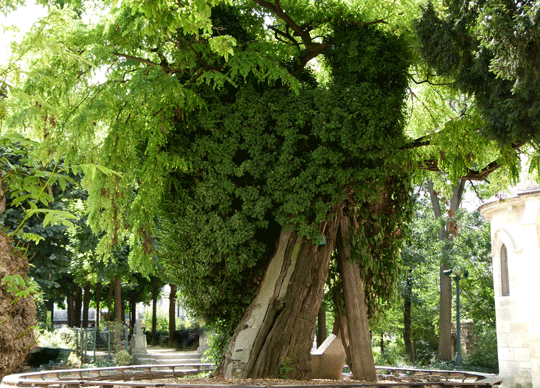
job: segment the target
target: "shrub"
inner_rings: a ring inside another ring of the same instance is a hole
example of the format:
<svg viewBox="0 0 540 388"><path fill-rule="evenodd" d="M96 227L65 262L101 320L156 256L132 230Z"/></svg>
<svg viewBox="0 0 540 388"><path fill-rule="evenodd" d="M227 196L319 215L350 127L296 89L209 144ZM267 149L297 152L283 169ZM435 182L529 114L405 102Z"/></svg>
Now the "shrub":
<svg viewBox="0 0 540 388"><path fill-rule="evenodd" d="M130 365L132 360L132 356L126 351L124 350L120 350L122 351L117 352L114 359L114 362L116 366L125 366Z"/></svg>
<svg viewBox="0 0 540 388"><path fill-rule="evenodd" d="M174 332L174 341L176 345L177 349L193 349L198 347L199 342L200 330L197 326L193 328L187 328L189 329L182 328Z"/></svg>
<svg viewBox="0 0 540 388"><path fill-rule="evenodd" d="M76 333L71 329L67 327L63 327L58 329L50 331L51 330L45 330L39 333L37 337L37 344L43 347L62 348L75 349Z"/></svg>
<svg viewBox="0 0 540 388"><path fill-rule="evenodd" d="M218 365L221 360L222 356L230 342L231 336L221 332L216 332L216 333L208 337L208 343L209 347L204 354L205 358L217 365Z"/></svg>
<svg viewBox="0 0 540 388"><path fill-rule="evenodd" d="M164 331L168 332L169 325L168 312L162 309L157 309L156 319L157 323L157 331ZM144 311L142 318L142 326L144 326L147 331L151 331L152 325L152 311Z"/></svg>
<svg viewBox="0 0 540 388"><path fill-rule="evenodd" d="M472 369L483 372L494 373L498 373L499 368L498 364L497 341L495 329L491 328L485 330L483 334L477 336L477 340L471 352L467 357L465 361L468 369Z"/></svg>

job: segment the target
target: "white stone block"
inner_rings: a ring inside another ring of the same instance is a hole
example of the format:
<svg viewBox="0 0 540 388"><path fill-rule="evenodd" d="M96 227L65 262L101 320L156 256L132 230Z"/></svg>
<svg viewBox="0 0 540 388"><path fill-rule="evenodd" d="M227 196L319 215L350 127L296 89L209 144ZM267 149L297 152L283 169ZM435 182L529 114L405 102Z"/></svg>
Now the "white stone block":
<svg viewBox="0 0 540 388"><path fill-rule="evenodd" d="M498 351L499 359L499 360L504 361L510 361L508 362L514 361L514 350L513 348L503 347L499 347Z"/></svg>
<svg viewBox="0 0 540 388"><path fill-rule="evenodd" d="M511 306L500 307L500 316L497 316L497 319L500 319L504 321L512 321L512 310Z"/></svg>
<svg viewBox="0 0 540 388"><path fill-rule="evenodd" d="M530 349L526 347L521 347L519 348L514 348L514 360L517 361L521 363L526 362L528 366L528 367L530 371Z"/></svg>
<svg viewBox="0 0 540 388"><path fill-rule="evenodd" d="M524 347L524 343L525 343L523 334L522 334L518 332L512 332L500 337L505 337L506 342L505 346L511 347L514 348L519 348Z"/></svg>

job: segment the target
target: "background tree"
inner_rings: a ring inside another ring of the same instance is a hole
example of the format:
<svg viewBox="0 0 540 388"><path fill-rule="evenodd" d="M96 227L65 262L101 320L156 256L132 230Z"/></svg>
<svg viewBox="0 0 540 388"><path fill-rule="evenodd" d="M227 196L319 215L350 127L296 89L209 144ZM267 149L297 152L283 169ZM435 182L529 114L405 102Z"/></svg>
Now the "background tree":
<svg viewBox="0 0 540 388"><path fill-rule="evenodd" d="M438 236L441 226L446 225L448 220L437 218L434 214L427 189L416 200L414 220L407 243L404 248L404 263L408 269L403 289L405 293L403 298L405 303L410 302L410 328L404 327L409 331L411 340L409 357L421 365L431 362L438 347L436 334L439 311L437 300L441 256L445 257L449 268L460 267L469 271L470 277L462 281L462 318L473 321L475 332L480 334L477 338L490 338L475 348L471 356L471 366L489 367L491 371L496 370L497 365L481 348L490 349L488 353L496 353L496 343L492 334L495 329L494 322L494 299L491 266L489 225L477 213L460 208L452 218L460 232L450 241L441 241ZM479 362L480 353L485 357L481 366Z"/></svg>

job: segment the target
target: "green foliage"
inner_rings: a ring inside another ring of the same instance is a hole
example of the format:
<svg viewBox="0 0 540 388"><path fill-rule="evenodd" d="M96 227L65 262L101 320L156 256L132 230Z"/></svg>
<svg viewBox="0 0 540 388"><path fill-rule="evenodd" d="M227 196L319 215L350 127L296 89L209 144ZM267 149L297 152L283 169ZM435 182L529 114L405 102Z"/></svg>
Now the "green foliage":
<svg viewBox="0 0 540 388"><path fill-rule="evenodd" d="M397 339L395 340L385 340L384 350L381 354L381 348L377 342L380 342L381 340L380 336L374 336L373 338L376 342L373 347L373 353L375 365L380 366L399 366L406 365L403 342Z"/></svg>
<svg viewBox="0 0 540 388"><path fill-rule="evenodd" d="M15 298L11 304L16 304L19 298L25 298L38 292L39 289L36 283L30 279L26 280L20 275L17 274L12 276L6 276L1 279L0 286L6 286L6 292L15 294Z"/></svg>
<svg viewBox="0 0 540 388"><path fill-rule="evenodd" d="M206 358L211 362L218 366L229 344L230 340L230 324L227 324L225 328L217 328L215 332L211 335L207 337L209 348L205 351L204 356Z"/></svg>
<svg viewBox="0 0 540 388"><path fill-rule="evenodd" d="M131 364L132 360L132 356L125 350L121 350L116 353L114 359L114 364L117 366L127 366Z"/></svg>
<svg viewBox="0 0 540 388"><path fill-rule="evenodd" d="M284 379L288 379L288 375L292 370L293 372L294 368L290 366L291 362L292 361L288 358L284 360L283 361L280 366L279 370L279 374L280 378Z"/></svg>
<svg viewBox="0 0 540 388"><path fill-rule="evenodd" d="M455 87L463 93L474 95L476 104L486 122L482 132L504 144L513 144L530 141L538 143L540 132L540 114L538 94L540 78L535 69L534 53L539 51L540 44L538 7L529 2L505 2L497 0L486 0L475 2L459 0L448 0L445 12L438 12L430 2L426 7L415 26L420 39L422 53L428 64L436 70L438 74L455 79Z"/></svg>
<svg viewBox="0 0 540 388"><path fill-rule="evenodd" d="M440 224L434 217L430 201L421 194L415 200L415 216L402 255L407 275L400 287L402 298L410 298L412 305L412 327L411 338L415 343L417 363L421 365L431 364L436 361L437 349L437 332L439 308L439 266L441 259L443 243L438 239L438 231ZM458 233L451 242L446 242L444 256L449 258L448 265L452 268L460 267L469 271L469 278L461 280L461 319L473 321L475 333L489 333L495 330L495 314L492 270L491 265L491 236L488 224L478 212L471 212L461 208L455 215L459 229ZM476 336L482 342L483 334ZM446 215L440 222L446 223ZM490 342L487 335L486 345Z"/></svg>
<svg viewBox="0 0 540 388"><path fill-rule="evenodd" d="M37 336L37 343L39 346L46 347L62 348L73 349L75 348L76 334L72 329L65 327L61 327L63 328L52 330L44 330L40 332Z"/></svg>
<svg viewBox="0 0 540 388"><path fill-rule="evenodd" d="M467 370L476 370L487 373L499 373L498 356L497 337L495 328L492 327L480 332L476 333L476 341L472 351L464 360Z"/></svg>
<svg viewBox="0 0 540 388"><path fill-rule="evenodd" d="M67 184L71 186L74 182L72 178L66 174L67 170L58 163L53 163L51 167L45 169L38 161L37 156L33 154L36 143L15 134L11 134L0 137L0 150L2 154L0 161L3 172L1 178L9 198L7 205L13 211L19 207L24 213L24 217L16 220L19 222L9 234L16 236L23 233L23 228L30 217L43 214L42 222L43 228L59 224L72 227L72 221L75 217L68 212L57 209L45 208L39 206L50 207L54 201L53 194L58 194L58 190L53 190L53 185L57 185L60 190L66 190ZM45 238L35 233L25 232L23 238L38 243Z"/></svg>
<svg viewBox="0 0 540 388"><path fill-rule="evenodd" d="M327 88L318 87L309 75L304 75L305 82L297 94L282 86L266 87L251 77L241 86L218 91L201 88L199 95L206 100L206 109L197 110L179 120L169 140L168 150L186 159L190 168L171 175L168 185L170 192L164 214L159 253L170 275L179 286L188 308L211 325L221 321L237 322L254 296L282 227L292 227L308 239L314 239L321 224L330 216L330 208L350 195L356 219L360 220L356 235L356 256L364 270L370 306L374 307L390 298L398 272L396 265L402 233L397 231L408 217L408 181L405 174L399 172L403 165L394 151L405 142L403 109L404 91L407 84L407 51L399 38L369 26L335 26L334 34L329 39L325 58L334 82Z"/></svg>
<svg viewBox="0 0 540 388"><path fill-rule="evenodd" d="M157 318L157 331L168 332L169 328L169 319L168 312L162 309L157 309L156 320ZM152 310L145 310L142 317L141 325L147 329L145 330L150 330L152 327Z"/></svg>

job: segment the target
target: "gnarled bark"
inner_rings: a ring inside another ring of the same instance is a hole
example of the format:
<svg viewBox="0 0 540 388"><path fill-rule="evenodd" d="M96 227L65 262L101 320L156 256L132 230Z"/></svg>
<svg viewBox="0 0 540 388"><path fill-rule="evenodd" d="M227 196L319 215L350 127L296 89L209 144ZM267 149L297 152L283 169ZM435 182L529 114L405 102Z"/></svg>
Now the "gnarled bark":
<svg viewBox="0 0 540 388"><path fill-rule="evenodd" d="M17 299L16 295L12 292L8 292L6 284L0 287L0 382L4 376L13 372L22 367L27 356L34 341L34 334L32 328L34 324L34 318L36 314L36 307L32 296ZM7 276L19 275L25 278L29 268L27 258L20 252L12 248L11 239L0 233L0 280Z"/></svg>
<svg viewBox="0 0 540 388"><path fill-rule="evenodd" d="M338 241L339 266L342 283L345 311L345 316L340 316L340 324L342 332L342 339L347 355L348 366L351 370L354 379L366 381L376 381L376 373L374 360L371 345L371 341L364 292L364 283L361 276L358 264L351 262L350 230L351 220L347 217L343 217L341 221L341 226Z"/></svg>
<svg viewBox="0 0 540 388"><path fill-rule="evenodd" d="M314 338L316 318L323 298L323 291L328 272L328 266L334 250L337 234L342 215L343 203L333 207L334 218L322 224L319 232L326 237L327 245L315 245L313 241L298 236L296 232L289 229L283 229L280 235L278 245L257 295L238 326L224 357L216 372L228 378L246 378L287 377L297 379L306 379L310 377L310 351Z"/></svg>

